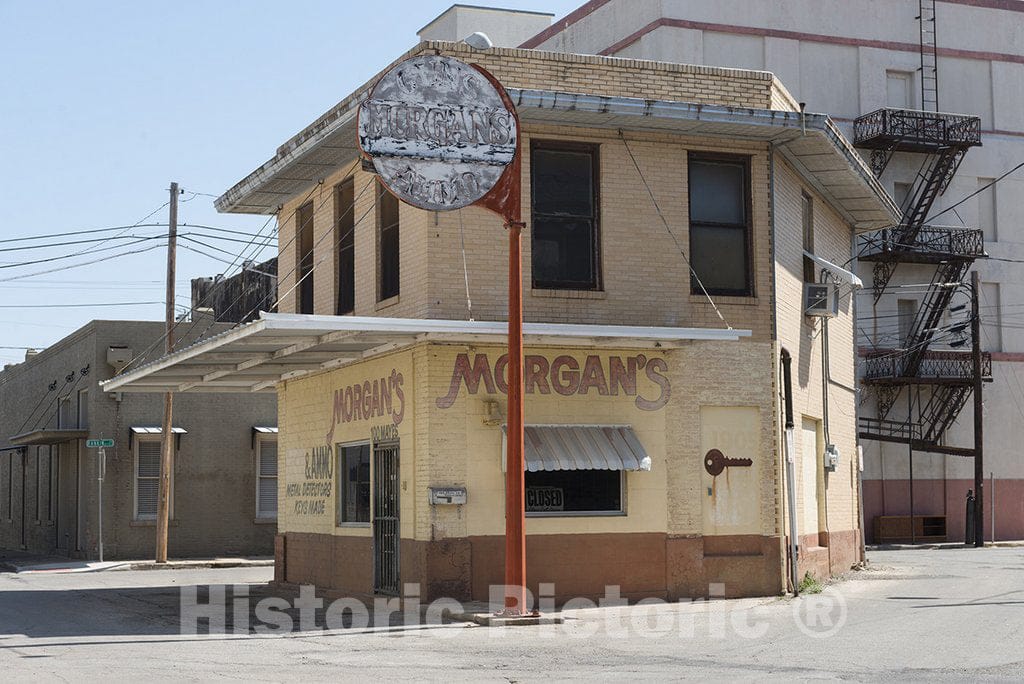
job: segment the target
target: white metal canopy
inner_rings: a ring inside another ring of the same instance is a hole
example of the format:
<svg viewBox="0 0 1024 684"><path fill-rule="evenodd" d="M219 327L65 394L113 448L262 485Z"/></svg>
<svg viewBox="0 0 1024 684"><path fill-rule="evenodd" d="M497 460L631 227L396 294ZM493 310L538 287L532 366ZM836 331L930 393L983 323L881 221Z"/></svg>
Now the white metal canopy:
<svg viewBox="0 0 1024 684"><path fill-rule="evenodd" d="M278 382L353 363L423 341L503 344L507 335L506 322L442 320L265 313L257 320L195 344L99 384L106 391L131 392L244 392L273 391ZM734 341L751 335L750 330L529 323L524 325L524 344L536 346L601 346L619 348L674 348L693 340Z"/></svg>

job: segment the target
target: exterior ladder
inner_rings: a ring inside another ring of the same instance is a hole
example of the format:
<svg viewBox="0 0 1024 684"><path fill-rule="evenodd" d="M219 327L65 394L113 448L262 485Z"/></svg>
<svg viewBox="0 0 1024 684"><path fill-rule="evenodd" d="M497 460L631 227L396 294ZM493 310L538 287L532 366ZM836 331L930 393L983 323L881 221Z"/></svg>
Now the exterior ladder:
<svg viewBox="0 0 1024 684"><path fill-rule="evenodd" d="M936 0L919 0L919 23L921 90L922 100L921 109L925 111L938 112L938 84L936 26Z"/></svg>

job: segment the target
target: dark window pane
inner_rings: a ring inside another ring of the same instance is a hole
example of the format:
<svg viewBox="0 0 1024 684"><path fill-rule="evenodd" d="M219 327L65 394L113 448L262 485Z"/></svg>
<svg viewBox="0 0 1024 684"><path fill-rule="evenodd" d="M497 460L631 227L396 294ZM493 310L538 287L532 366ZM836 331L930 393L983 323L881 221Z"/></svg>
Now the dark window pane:
<svg viewBox="0 0 1024 684"><path fill-rule="evenodd" d="M534 284L539 287L590 286L596 282L594 258L594 232L590 221L545 218L535 219L532 246L532 256Z"/></svg>
<svg viewBox="0 0 1024 684"><path fill-rule="evenodd" d="M690 243L691 259L695 272L709 293L744 294L749 293L747 255L747 243L746 228L740 227L706 226L698 224L690 224ZM700 293L700 288L694 279L692 286L693 291Z"/></svg>
<svg viewBox="0 0 1024 684"><path fill-rule="evenodd" d="M746 223L745 179L744 165L735 163L722 163L707 161L692 161L689 166L690 221L738 224Z"/></svg>
<svg viewBox="0 0 1024 684"><path fill-rule="evenodd" d="M338 447L340 480L339 485L339 504L338 523L370 522L370 454L369 445L356 445L352 446Z"/></svg>
<svg viewBox="0 0 1024 684"><path fill-rule="evenodd" d="M591 153L586 151L572 151L536 148L531 157L534 213L589 217L593 215L593 158Z"/></svg>
<svg viewBox="0 0 1024 684"><path fill-rule="evenodd" d="M567 470L563 471L542 471L525 473L526 507L527 512L549 512L553 511L580 512L593 512L622 511L622 472L617 470Z"/></svg>
<svg viewBox="0 0 1024 684"><path fill-rule="evenodd" d="M384 300L398 295L400 290L399 263L399 202L397 198L385 191L380 199L379 208L379 233L380 266L379 271L380 283L379 300Z"/></svg>
<svg viewBox="0 0 1024 684"><path fill-rule="evenodd" d="M354 209L354 186L352 180L348 179L337 188L336 221L338 252L338 288L336 313L340 315L354 312Z"/></svg>
<svg viewBox="0 0 1024 684"><path fill-rule="evenodd" d="M531 158L532 217L532 266L533 286L540 288L597 289L599 285L599 248L594 173L596 165L596 149L564 149L557 147L548 148L538 145L533 148Z"/></svg>
<svg viewBox="0 0 1024 684"><path fill-rule="evenodd" d="M296 222L298 253L298 266L297 273L300 280L299 289L299 313L312 314L313 310L314 248L313 225L313 203L307 203L298 209L296 213Z"/></svg>

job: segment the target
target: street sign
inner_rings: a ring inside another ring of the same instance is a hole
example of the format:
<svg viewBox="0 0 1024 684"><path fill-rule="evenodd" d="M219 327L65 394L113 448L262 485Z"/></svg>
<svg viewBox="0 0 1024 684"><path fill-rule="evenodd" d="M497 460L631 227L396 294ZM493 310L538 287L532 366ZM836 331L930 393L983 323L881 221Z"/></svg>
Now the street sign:
<svg viewBox="0 0 1024 684"><path fill-rule="evenodd" d="M519 130L516 117L499 87L479 69L452 57L428 55L411 58L395 66L374 85L368 98L360 104L358 126L360 148L371 160L383 183L399 198L416 207L434 211L454 210L474 204L492 190L516 155Z"/></svg>
<svg viewBox="0 0 1024 684"><path fill-rule="evenodd" d="M87 448L108 448L114 446L114 440L110 439L89 439L86 444Z"/></svg>

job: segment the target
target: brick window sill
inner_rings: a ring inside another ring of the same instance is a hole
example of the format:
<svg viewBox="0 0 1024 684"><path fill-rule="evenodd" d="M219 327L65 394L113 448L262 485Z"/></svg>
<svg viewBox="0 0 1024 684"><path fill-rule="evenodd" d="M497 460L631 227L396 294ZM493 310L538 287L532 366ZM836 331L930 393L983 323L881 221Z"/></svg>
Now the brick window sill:
<svg viewBox="0 0 1024 684"><path fill-rule="evenodd" d="M129 527L156 527L156 520L131 520L129 523ZM168 521L169 527L177 527L179 523L175 518Z"/></svg>
<svg viewBox="0 0 1024 684"><path fill-rule="evenodd" d="M396 295L394 296L377 302L375 306L375 310L378 311L382 310L398 304L400 300L400 295Z"/></svg>
<svg viewBox="0 0 1024 684"><path fill-rule="evenodd" d="M742 296L716 295L712 294L711 299L718 305L758 306L761 302L757 296ZM701 303L707 305L708 301L707 297L702 294L690 294L689 298L689 302L693 304Z"/></svg>

